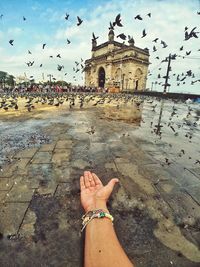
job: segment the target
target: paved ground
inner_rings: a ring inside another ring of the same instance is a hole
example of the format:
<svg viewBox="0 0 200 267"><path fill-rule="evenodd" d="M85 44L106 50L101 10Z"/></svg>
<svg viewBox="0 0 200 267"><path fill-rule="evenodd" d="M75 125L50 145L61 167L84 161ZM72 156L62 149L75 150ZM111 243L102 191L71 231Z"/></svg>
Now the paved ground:
<svg viewBox="0 0 200 267"><path fill-rule="evenodd" d="M188 157L177 155L173 149L176 144L173 137L174 146L169 146L165 139L159 139L147 133L148 127L144 128L145 123L149 125L151 116L147 106L143 113L143 121L140 128L136 125L114 120L106 119L102 108L93 108L82 110L47 112L32 118L37 124L36 129L45 141L17 151L13 150L9 157L9 163L2 167L0 174L0 266L82 266L84 236L80 234L81 223L80 219L82 212L79 200L79 178L84 170L93 170L106 182L112 177L118 177L121 185L117 186L109 203L109 208L115 219L114 223L118 237L130 258L140 267L163 267L168 266L195 267L200 265L200 166L196 161L199 155L199 149L196 145L195 136L193 136L193 143L189 143L188 152L191 148L192 163ZM28 121L26 117L22 120L14 119L13 124L16 130L25 125ZM176 151L180 155L181 147Z"/></svg>

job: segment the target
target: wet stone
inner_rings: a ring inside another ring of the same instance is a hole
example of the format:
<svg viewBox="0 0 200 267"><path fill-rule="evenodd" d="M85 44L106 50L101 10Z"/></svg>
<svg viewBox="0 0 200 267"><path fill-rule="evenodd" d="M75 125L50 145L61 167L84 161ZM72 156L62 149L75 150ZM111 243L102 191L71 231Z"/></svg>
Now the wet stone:
<svg viewBox="0 0 200 267"><path fill-rule="evenodd" d="M72 146L72 141L70 140L59 140L56 144L56 149L70 149Z"/></svg>
<svg viewBox="0 0 200 267"><path fill-rule="evenodd" d="M26 184L19 183L15 185L14 185L10 191L9 190L9 195L5 197L5 202L29 202L31 199L34 192L34 189L30 189Z"/></svg>
<svg viewBox="0 0 200 267"><path fill-rule="evenodd" d="M0 227L0 232L4 234L5 235L9 235L17 234L18 231L24 217L26 211L28 207L29 203L28 202L26 203L9 203L3 204L0 208L0 216L1 220Z"/></svg>
<svg viewBox="0 0 200 267"><path fill-rule="evenodd" d="M15 164L11 164L9 165L8 165L2 168L2 171L0 171L0 179L3 178L8 178L12 177L16 170L17 170L17 166Z"/></svg>
<svg viewBox="0 0 200 267"><path fill-rule="evenodd" d="M15 158L32 158L35 154L37 152L38 148L28 148L30 149L26 149L19 152L15 155Z"/></svg>
<svg viewBox="0 0 200 267"><path fill-rule="evenodd" d="M4 191L5 189L5 191L10 190L13 185L14 181L13 183L13 179L9 178L5 178L1 179L0 177L0 191Z"/></svg>
<svg viewBox="0 0 200 267"><path fill-rule="evenodd" d="M37 152L34 157L32 161L33 164L46 164L51 162L52 154L51 152Z"/></svg>
<svg viewBox="0 0 200 267"><path fill-rule="evenodd" d="M39 151L42 152L52 152L54 150L56 143L55 142L48 144L44 144L40 147Z"/></svg>
<svg viewBox="0 0 200 267"><path fill-rule="evenodd" d="M185 189L188 194L200 205L200 186L189 186L191 187L186 187Z"/></svg>

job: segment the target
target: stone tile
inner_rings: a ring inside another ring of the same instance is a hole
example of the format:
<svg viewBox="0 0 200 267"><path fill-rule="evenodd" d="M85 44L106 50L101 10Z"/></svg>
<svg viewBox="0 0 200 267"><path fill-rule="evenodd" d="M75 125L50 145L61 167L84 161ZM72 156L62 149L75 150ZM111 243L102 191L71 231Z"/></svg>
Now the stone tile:
<svg viewBox="0 0 200 267"><path fill-rule="evenodd" d="M28 148L30 149L26 149L19 152L15 155L15 158L32 158L38 150L38 148Z"/></svg>
<svg viewBox="0 0 200 267"><path fill-rule="evenodd" d="M34 194L34 189L28 188L29 187L25 184L19 183L15 185L14 185L10 191L9 190L9 195L5 197L5 202L30 202L30 201L32 198L33 192Z"/></svg>
<svg viewBox="0 0 200 267"><path fill-rule="evenodd" d="M18 167L14 164L10 164L6 166L5 166L1 172L0 170L0 178L8 178L12 177L17 168Z"/></svg>
<svg viewBox="0 0 200 267"><path fill-rule="evenodd" d="M63 162L69 162L69 158L71 150L70 152L70 150L66 150L65 152L58 153L54 153L52 157L52 163L53 163L60 166L60 164L61 166Z"/></svg>
<svg viewBox="0 0 200 267"><path fill-rule="evenodd" d="M4 191L5 189L5 191L10 190L13 185L14 181L12 180L14 179L6 178L1 179L0 177L0 191Z"/></svg>
<svg viewBox="0 0 200 267"><path fill-rule="evenodd" d="M200 178L200 167L195 167L197 168L192 168L188 170L190 171L198 177Z"/></svg>
<svg viewBox="0 0 200 267"><path fill-rule="evenodd" d="M0 191L0 203L3 203L5 200L6 196L9 191Z"/></svg>
<svg viewBox="0 0 200 267"><path fill-rule="evenodd" d="M56 181L52 181L54 180L50 181L46 181L48 182L44 185L38 187L35 192L41 195L51 195L53 196L56 190L57 186L57 185ZM46 182L45 179L44 182Z"/></svg>
<svg viewBox="0 0 200 267"><path fill-rule="evenodd" d="M53 173L54 171L55 180L57 183L62 182L66 182L70 180L71 176L71 167L66 167L62 166L59 168L54 168L54 169Z"/></svg>
<svg viewBox="0 0 200 267"><path fill-rule="evenodd" d="M90 167L90 163L89 162L82 159L78 159L73 161L72 162L72 167L76 167L80 169L85 169L86 167Z"/></svg>
<svg viewBox="0 0 200 267"><path fill-rule="evenodd" d="M72 147L72 141L70 140L60 140L56 143L56 147L54 148L59 149L66 149L64 148L69 149Z"/></svg>
<svg viewBox="0 0 200 267"><path fill-rule="evenodd" d="M28 166L28 176L26 176L30 179L34 179L41 180L39 179L45 180L50 180L54 179L53 168L52 164L32 164Z"/></svg>
<svg viewBox="0 0 200 267"><path fill-rule="evenodd" d="M44 164L51 163L52 155L52 153L50 152L37 152L34 157L32 161L33 164Z"/></svg>
<svg viewBox="0 0 200 267"><path fill-rule="evenodd" d="M55 142L48 144L44 144L40 147L39 152L52 152L54 150L56 143L57 142Z"/></svg>
<svg viewBox="0 0 200 267"><path fill-rule="evenodd" d="M62 183L58 184L55 194L55 196L58 196L69 195L71 190L71 186L69 182L67 183Z"/></svg>
<svg viewBox="0 0 200 267"><path fill-rule="evenodd" d="M181 187L186 188L189 186L195 186L193 185L199 186L200 184L200 179L198 179L196 175L192 174L189 170L185 169L181 166L177 164L173 164L172 167L170 164L170 168L168 170L172 176L173 176L175 180Z"/></svg>
<svg viewBox="0 0 200 267"><path fill-rule="evenodd" d="M25 169L28 163L30 162L31 158L20 158L16 163L17 168L20 169Z"/></svg>
<svg viewBox="0 0 200 267"><path fill-rule="evenodd" d="M186 192L194 199L195 199L195 200L200 206L200 186L192 186L185 188Z"/></svg>
<svg viewBox="0 0 200 267"><path fill-rule="evenodd" d="M7 203L3 204L0 208L0 216L1 220L0 227L0 232L4 234L5 235L10 235L17 234L19 228L22 222L26 211L28 207L29 203L28 202L26 203Z"/></svg>
<svg viewBox="0 0 200 267"><path fill-rule="evenodd" d="M36 212L34 212L29 209L28 210L25 215L22 225L21 224L19 232L20 236L27 237L33 236L35 231L35 227L34 226L36 222L37 217L35 213Z"/></svg>
<svg viewBox="0 0 200 267"><path fill-rule="evenodd" d="M151 181L140 174L139 174L138 170L138 166L134 164L130 163L119 163L115 165L117 166L117 168L120 173L126 177L127 176L131 178L133 182L137 184L140 188L140 189L146 193L151 195L156 193L156 192L152 185Z"/></svg>

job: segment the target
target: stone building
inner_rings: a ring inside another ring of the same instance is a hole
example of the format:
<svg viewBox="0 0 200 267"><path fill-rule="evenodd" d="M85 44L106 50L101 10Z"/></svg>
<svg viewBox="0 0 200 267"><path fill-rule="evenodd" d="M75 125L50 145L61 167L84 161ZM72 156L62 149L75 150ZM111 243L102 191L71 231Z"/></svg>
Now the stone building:
<svg viewBox="0 0 200 267"><path fill-rule="evenodd" d="M149 52L148 48L142 49L135 46L133 38L129 38L129 45L115 41L114 38L114 31L110 29L108 36L108 41L98 46L96 40L92 40L92 57L85 61L85 85L88 86L107 88L118 87L120 91L129 90L145 90L148 70L149 60Z"/></svg>

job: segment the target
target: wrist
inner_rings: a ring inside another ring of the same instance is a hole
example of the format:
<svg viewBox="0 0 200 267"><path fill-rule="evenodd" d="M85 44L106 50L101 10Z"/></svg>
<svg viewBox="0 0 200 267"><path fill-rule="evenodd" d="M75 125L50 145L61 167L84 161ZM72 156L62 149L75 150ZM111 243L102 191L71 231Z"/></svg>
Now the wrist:
<svg viewBox="0 0 200 267"><path fill-rule="evenodd" d="M91 205L86 208L85 209L86 214L89 210L90 211L98 209L103 209L104 211L108 211L107 204L106 206L106 201L98 200L96 201L94 201L96 202L92 204L94 205Z"/></svg>

